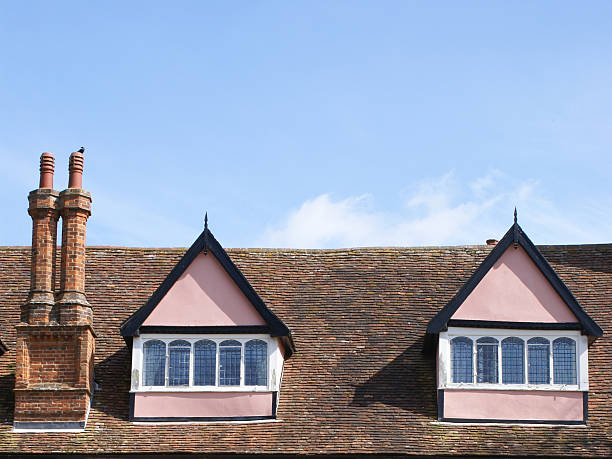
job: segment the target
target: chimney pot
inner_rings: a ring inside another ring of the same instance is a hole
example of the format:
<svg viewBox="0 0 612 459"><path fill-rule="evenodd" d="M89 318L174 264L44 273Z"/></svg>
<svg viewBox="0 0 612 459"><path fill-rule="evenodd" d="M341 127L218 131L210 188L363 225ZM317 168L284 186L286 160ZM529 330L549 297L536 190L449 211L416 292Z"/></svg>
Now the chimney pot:
<svg viewBox="0 0 612 459"><path fill-rule="evenodd" d="M69 181L68 188L75 188L82 189L82 177L84 166L84 160L83 153L78 151L71 153L69 161Z"/></svg>
<svg viewBox="0 0 612 459"><path fill-rule="evenodd" d="M54 160L54 155L48 152L43 152L40 158L40 177L39 188L44 188L53 189Z"/></svg>
<svg viewBox="0 0 612 459"><path fill-rule="evenodd" d="M486 241L486 245L491 246L493 246L497 245L498 241L497 239L487 239Z"/></svg>

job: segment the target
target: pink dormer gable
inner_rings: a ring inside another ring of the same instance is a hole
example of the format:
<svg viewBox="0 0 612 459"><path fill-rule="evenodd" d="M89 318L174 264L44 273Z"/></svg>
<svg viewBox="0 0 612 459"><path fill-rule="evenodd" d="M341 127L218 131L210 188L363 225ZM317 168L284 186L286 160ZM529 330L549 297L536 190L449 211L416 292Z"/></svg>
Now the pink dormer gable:
<svg viewBox="0 0 612 459"><path fill-rule="evenodd" d="M503 253L451 317L452 320L470 320L516 322L562 323L575 323L579 321L561 297L555 290L523 248L510 246Z"/></svg>
<svg viewBox="0 0 612 459"><path fill-rule="evenodd" d="M142 324L146 326L242 326L267 325L261 316L232 279L213 254L209 251L199 253Z"/></svg>

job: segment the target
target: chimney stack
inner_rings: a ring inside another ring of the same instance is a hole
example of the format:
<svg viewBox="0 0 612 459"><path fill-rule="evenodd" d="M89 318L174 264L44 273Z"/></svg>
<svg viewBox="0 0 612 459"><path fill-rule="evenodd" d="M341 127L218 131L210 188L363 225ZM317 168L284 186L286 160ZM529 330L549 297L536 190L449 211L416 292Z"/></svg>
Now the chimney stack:
<svg viewBox="0 0 612 459"><path fill-rule="evenodd" d="M32 324L47 323L54 303L55 272L57 234L57 225L59 216L58 203L59 193L53 187L54 158L51 153L43 153L40 158L40 183L39 188L31 192L28 197L29 203L28 213L32 218L33 225L31 255L31 280L29 297L26 303L22 308L21 321Z"/></svg>
<svg viewBox="0 0 612 459"><path fill-rule="evenodd" d="M86 222L91 212L91 195L82 189L83 153L82 149L70 155L69 188L59 193L52 189L54 164L52 155L46 152L41 156L40 175L40 188L31 192L29 196L30 205L28 210L33 220L32 265L31 291L22 313L21 323L17 327L17 350L15 384L15 405L14 428L18 430L84 429L93 389L93 362L95 339L91 306L85 298L85 252ZM57 235L57 221L62 216L62 235L60 289L55 293L55 266Z"/></svg>
<svg viewBox="0 0 612 459"><path fill-rule="evenodd" d="M60 212L62 219L62 237L61 260L60 287L58 304L59 322L65 324L92 324L92 309L85 296L85 257L86 223L91 213L91 197L89 193L82 189L82 179L84 159L81 151L71 153L69 161L69 183L68 188L59 194Z"/></svg>

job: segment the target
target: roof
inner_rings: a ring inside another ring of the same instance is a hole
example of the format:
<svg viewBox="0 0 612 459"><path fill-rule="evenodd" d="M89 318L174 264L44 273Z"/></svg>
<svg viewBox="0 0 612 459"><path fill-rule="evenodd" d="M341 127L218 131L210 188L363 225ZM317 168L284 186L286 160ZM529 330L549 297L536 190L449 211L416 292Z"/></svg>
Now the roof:
<svg viewBox="0 0 612 459"><path fill-rule="evenodd" d="M0 247L0 335L9 350L0 360L0 453L68 452L86 454L169 452L175 453L364 454L509 454L607 456L612 449L612 342L606 334L590 346L589 420L586 427L449 425L436 423L435 359L422 352L428 322L449 302L488 255L490 246L469 247L373 248L339 250L276 250L238 249L226 251L270 309L291 328L298 352L286 362L278 409L279 422L249 424L141 425L128 422L130 355L119 330L122 323L147 300L184 254L186 249L87 248L86 295L94 310L94 326L97 331L95 373L100 389L96 393L85 433L11 433L15 354L15 324L28 293L30 248ZM612 328L612 244L537 247L583 308L606 331Z"/></svg>

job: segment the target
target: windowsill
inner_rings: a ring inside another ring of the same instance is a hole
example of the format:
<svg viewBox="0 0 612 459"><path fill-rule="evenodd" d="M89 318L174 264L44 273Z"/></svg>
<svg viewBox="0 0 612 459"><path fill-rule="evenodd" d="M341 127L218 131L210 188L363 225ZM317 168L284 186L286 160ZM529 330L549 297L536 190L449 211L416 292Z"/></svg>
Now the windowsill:
<svg viewBox="0 0 612 459"><path fill-rule="evenodd" d="M133 389L129 391L132 393L150 393L155 392L159 393L194 392L204 393L223 392L273 392L274 390L266 386L228 386L224 387L208 386L194 386L190 387L182 386L174 386L170 387L164 386L153 386L149 387L145 387L138 389Z"/></svg>
<svg viewBox="0 0 612 459"><path fill-rule="evenodd" d="M445 390L486 390L509 391L571 391L575 392L579 391L583 392L588 391L588 386L582 388L577 385L541 385L519 384L485 384L463 383L461 384L449 384L445 386L439 386L438 389Z"/></svg>

